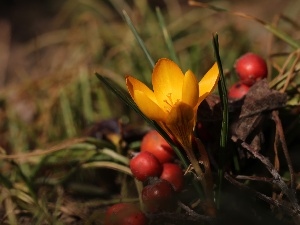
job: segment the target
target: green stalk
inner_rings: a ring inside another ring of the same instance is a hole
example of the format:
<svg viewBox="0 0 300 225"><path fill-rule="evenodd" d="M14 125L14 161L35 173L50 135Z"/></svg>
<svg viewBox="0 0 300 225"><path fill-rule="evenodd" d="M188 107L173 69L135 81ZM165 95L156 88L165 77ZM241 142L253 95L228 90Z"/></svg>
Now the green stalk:
<svg viewBox="0 0 300 225"><path fill-rule="evenodd" d="M76 130L73 117L70 101L67 96L64 90L61 90L60 99L60 104L62 113L62 117L64 124L66 133L68 137L74 137L76 134Z"/></svg>
<svg viewBox="0 0 300 225"><path fill-rule="evenodd" d="M172 39L171 38L166 27L166 25L162 14L160 8L156 7L156 12L159 23L160 26L166 43L168 49L170 53L171 59L178 64L179 64L179 61L177 56L175 50Z"/></svg>
<svg viewBox="0 0 300 225"><path fill-rule="evenodd" d="M221 193L223 177L224 172L223 169L225 160L225 156L227 144L228 132L228 102L226 85L224 76L223 71L221 59L219 53L219 49L218 36L216 33L213 37L213 43L215 54L216 59L218 66L220 74L220 79L218 83L218 88L220 95L221 102L222 108L222 125L221 130L220 145L219 156L220 159L218 171L218 189L216 201L217 201L217 205L218 209L220 207L221 197Z"/></svg>
<svg viewBox="0 0 300 225"><path fill-rule="evenodd" d="M126 22L129 27L130 28L138 43L142 49L148 60L152 68L153 68L155 64L154 61L151 56L148 50L143 41L140 37L132 22L130 18L125 10L123 10L123 15Z"/></svg>
<svg viewBox="0 0 300 225"><path fill-rule="evenodd" d="M81 90L80 88L81 92L82 106L85 120L89 123L93 121L94 121L93 107L91 106L93 105L91 95L91 90L90 81L88 76L88 72L86 67L81 67L79 73L79 79Z"/></svg>

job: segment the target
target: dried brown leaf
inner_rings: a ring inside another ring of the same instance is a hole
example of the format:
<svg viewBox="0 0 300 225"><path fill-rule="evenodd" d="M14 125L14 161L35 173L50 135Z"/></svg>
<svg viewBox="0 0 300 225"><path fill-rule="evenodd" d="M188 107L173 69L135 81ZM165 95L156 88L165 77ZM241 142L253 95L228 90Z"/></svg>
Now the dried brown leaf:
<svg viewBox="0 0 300 225"><path fill-rule="evenodd" d="M286 94L276 91L269 88L267 80L264 79L258 82L251 87L249 91L245 97L239 113L237 117L233 121L230 128L233 135L237 137L241 140L251 143L252 147L257 150L260 150L263 140L262 130L263 126L271 111L285 106L287 97Z"/></svg>

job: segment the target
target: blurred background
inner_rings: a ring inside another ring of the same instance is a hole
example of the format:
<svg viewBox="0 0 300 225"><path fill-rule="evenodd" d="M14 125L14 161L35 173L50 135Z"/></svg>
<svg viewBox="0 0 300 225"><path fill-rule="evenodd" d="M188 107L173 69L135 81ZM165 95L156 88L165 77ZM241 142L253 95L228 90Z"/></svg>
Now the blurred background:
<svg viewBox="0 0 300 225"><path fill-rule="evenodd" d="M106 91L95 77L94 71L109 77L124 88L124 75L130 74L148 81L151 74L151 69L127 24L123 20L122 9L127 12L155 61L162 57L170 57L157 17L156 8L160 8L183 70L190 68L199 76L204 73L214 60L211 38L216 31L219 35L221 54L225 70L230 74L236 57L248 51L253 51L267 58L276 53L289 52L291 48L276 38L260 24L255 21L203 8L190 6L186 0L167 0L163 1L153 0L132 1L118 0L94 0L62 1L50 0L40 1L2 0L0 4L0 120L1 146L9 152L12 148L16 151L36 148L40 145L78 135L93 122L108 118L126 116L130 117L131 113L123 113L128 109L120 104L111 104L119 100ZM296 39L300 38L299 27L299 0L279 0L249 1L233 0L231 1L204 1L216 6L249 14L278 27ZM235 77L228 74L229 81Z"/></svg>

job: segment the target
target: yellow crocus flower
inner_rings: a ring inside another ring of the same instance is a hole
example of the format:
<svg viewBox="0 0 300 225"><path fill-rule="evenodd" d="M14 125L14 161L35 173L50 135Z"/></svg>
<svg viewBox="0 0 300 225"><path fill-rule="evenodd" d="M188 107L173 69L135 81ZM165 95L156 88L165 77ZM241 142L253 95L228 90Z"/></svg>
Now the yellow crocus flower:
<svg viewBox="0 0 300 225"><path fill-rule="evenodd" d="M217 64L215 63L199 82L193 72L189 70L184 74L176 63L166 58L161 58L156 64L153 70L152 79L153 91L143 83L131 76L126 76L126 84L129 92L132 98L142 112L149 118L157 122L165 131L179 142L185 151L195 170L200 179L203 178L202 173L192 149L192 139L193 131L196 121L196 114L199 104L214 90L219 78L219 72Z"/></svg>

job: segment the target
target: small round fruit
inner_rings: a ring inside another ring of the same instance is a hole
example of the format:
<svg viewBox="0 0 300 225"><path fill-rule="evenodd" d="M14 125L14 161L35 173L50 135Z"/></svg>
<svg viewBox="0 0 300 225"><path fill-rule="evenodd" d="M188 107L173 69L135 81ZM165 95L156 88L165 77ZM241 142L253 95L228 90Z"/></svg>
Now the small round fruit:
<svg viewBox="0 0 300 225"><path fill-rule="evenodd" d="M162 171L162 166L161 164L155 156L149 152L144 151L146 152L141 152L134 157L130 160L130 168L135 178L141 181L146 181L148 178L153 177L159 177Z"/></svg>
<svg viewBox="0 0 300 225"><path fill-rule="evenodd" d="M155 130L150 130L143 138L141 144L141 152L146 151L150 152L151 153L156 156L156 157L162 164L166 162L171 162L173 159L175 155L174 151L172 148L164 138Z"/></svg>
<svg viewBox="0 0 300 225"><path fill-rule="evenodd" d="M175 191L175 192L179 192L182 190L184 182L184 175L182 170L178 164L174 163L167 163L163 164L163 170L161 175L160 178L168 181L173 187Z"/></svg>
<svg viewBox="0 0 300 225"><path fill-rule="evenodd" d="M232 99L239 99L245 96L248 92L250 88L250 87L240 82L238 82L234 84L229 88L228 95L228 97Z"/></svg>
<svg viewBox="0 0 300 225"><path fill-rule="evenodd" d="M171 184L166 180L155 178L157 179L153 179L151 183L143 188L142 193L142 200L145 206L146 211L153 213L160 211L172 211L176 209L176 204L177 200L176 199L175 192Z"/></svg>
<svg viewBox="0 0 300 225"><path fill-rule="evenodd" d="M243 83L249 86L253 85L256 81L260 80L267 77L267 65L264 59L258 55L253 53L246 53L238 59L237 60L235 64L235 70L241 81Z"/></svg>
<svg viewBox="0 0 300 225"><path fill-rule="evenodd" d="M105 214L105 216L104 225L146 225L147 223L147 219L145 215L138 207L133 204L129 203L118 203L108 208Z"/></svg>

